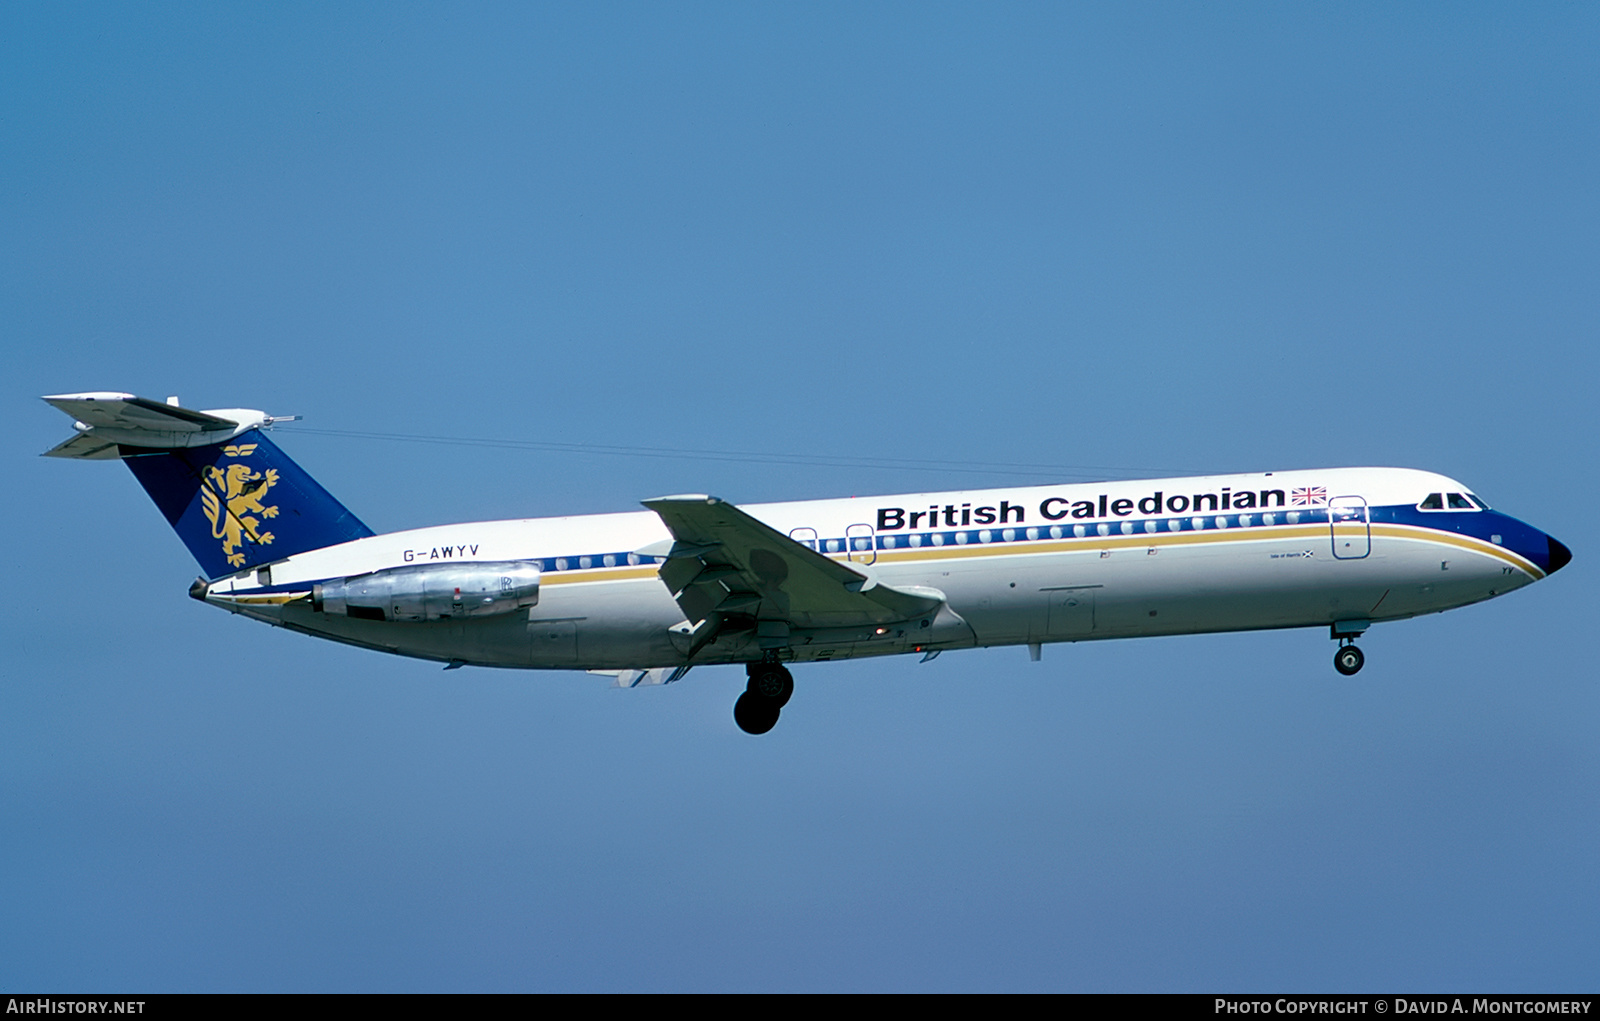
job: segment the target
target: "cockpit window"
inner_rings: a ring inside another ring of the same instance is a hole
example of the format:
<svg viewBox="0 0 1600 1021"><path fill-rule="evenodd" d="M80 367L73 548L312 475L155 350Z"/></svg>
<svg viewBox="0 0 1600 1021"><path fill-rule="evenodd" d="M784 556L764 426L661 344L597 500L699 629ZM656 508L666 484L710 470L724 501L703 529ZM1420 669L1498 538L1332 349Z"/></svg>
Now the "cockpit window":
<svg viewBox="0 0 1600 1021"><path fill-rule="evenodd" d="M1474 510L1478 509L1464 495L1457 493L1450 493L1448 496L1448 504L1450 509L1457 510Z"/></svg>
<svg viewBox="0 0 1600 1021"><path fill-rule="evenodd" d="M1441 493L1431 493L1419 504L1419 508L1423 510L1440 510L1444 509Z"/></svg>
<svg viewBox="0 0 1600 1021"><path fill-rule="evenodd" d="M1486 511L1492 509L1482 499L1475 494L1467 493L1466 496L1478 509Z"/></svg>

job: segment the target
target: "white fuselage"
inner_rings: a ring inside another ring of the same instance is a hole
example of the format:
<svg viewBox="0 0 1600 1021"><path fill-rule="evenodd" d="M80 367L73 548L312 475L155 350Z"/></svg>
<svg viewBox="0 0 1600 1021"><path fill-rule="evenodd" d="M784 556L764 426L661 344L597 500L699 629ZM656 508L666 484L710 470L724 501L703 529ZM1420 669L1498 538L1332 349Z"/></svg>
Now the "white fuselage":
<svg viewBox="0 0 1600 1021"><path fill-rule="evenodd" d="M1466 493L1468 488L1443 476L1415 470L1372 467L969 491L742 506L761 522L887 586L938 590L948 603L939 619L878 627L795 630L785 657L805 661L969 647L1340 624L1358 627L1453 608L1502 594L1545 576L1530 527L1488 509L1423 510L1428 495ZM488 666L606 670L644 669L695 664L748 661L759 656L753 636L731 635L695 649L683 635L684 613L657 571L673 538L656 512L466 523L379 535L305 553L209 584L201 597L236 612L308 633L411 656ZM412 565L511 561L538 563L542 575L536 605L487 618L416 622L356 619L317 611L309 597L313 584Z"/></svg>

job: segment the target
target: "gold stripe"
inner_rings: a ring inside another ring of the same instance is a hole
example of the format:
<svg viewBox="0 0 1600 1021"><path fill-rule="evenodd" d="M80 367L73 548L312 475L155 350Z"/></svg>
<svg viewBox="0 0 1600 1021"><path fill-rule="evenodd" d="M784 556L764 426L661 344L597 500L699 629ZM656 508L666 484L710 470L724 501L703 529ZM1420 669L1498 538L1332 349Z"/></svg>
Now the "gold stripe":
<svg viewBox="0 0 1600 1021"><path fill-rule="evenodd" d="M1206 543L1249 542L1282 539L1303 539L1320 540L1333 534L1324 523L1302 526L1273 526L1209 530L1204 532L1160 533L1085 537L1068 541L1034 541L1021 548L997 548L991 544L960 546L922 547L911 550L880 552L877 559L904 562L991 556L1195 545ZM1380 523L1371 525L1373 533L1386 537L1435 542L1493 557L1518 568L1537 580L1545 575L1536 565L1513 552L1473 537L1418 527ZM1360 534L1360 527L1355 527L1339 534Z"/></svg>
<svg viewBox="0 0 1600 1021"><path fill-rule="evenodd" d="M655 577L657 573L656 567L652 565L640 567L591 569L545 573L541 574L541 585L553 585L601 581L630 580Z"/></svg>
<svg viewBox="0 0 1600 1021"><path fill-rule="evenodd" d="M997 548L992 544L928 547L879 553L878 560L911 561L1005 555L1029 555L1044 553L1193 545L1209 543L1259 541L1266 538L1321 538L1329 534L1323 526L1273 526L1208 530L1204 532L1119 534L1107 536L1089 536L1067 540L1031 541L1023 548ZM1007 543L1008 547L1023 545Z"/></svg>

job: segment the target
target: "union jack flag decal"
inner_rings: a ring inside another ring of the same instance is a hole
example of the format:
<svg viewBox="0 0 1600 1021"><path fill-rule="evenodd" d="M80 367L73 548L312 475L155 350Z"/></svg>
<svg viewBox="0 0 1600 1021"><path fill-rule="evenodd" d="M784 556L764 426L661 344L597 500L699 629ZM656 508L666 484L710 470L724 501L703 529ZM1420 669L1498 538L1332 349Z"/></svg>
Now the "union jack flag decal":
<svg viewBox="0 0 1600 1021"><path fill-rule="evenodd" d="M1322 487L1313 487L1309 488L1297 488L1292 490L1291 497L1291 504L1298 506L1324 505L1327 501L1326 489Z"/></svg>

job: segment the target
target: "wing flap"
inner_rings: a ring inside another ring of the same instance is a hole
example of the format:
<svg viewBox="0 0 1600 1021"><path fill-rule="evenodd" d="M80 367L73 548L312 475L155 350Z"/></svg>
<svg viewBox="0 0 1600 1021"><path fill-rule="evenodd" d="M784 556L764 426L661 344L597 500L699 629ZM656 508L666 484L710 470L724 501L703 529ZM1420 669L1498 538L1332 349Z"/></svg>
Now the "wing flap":
<svg viewBox="0 0 1600 1021"><path fill-rule="evenodd" d="M673 667L649 668L636 668L617 670L594 670L586 671L592 675L613 677L612 688L632 688L670 684L680 680L692 667L685 665Z"/></svg>

